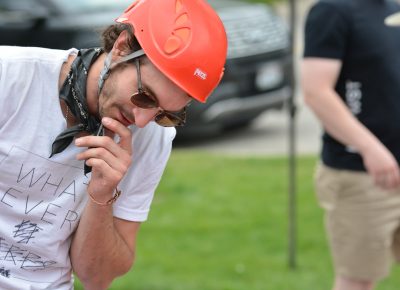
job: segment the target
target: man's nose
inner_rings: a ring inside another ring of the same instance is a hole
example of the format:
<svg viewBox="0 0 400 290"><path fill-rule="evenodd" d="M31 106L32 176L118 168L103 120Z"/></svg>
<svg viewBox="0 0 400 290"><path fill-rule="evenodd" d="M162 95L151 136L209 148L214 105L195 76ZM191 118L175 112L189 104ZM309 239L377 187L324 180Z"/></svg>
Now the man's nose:
<svg viewBox="0 0 400 290"><path fill-rule="evenodd" d="M142 128L146 126L147 124L153 120L158 111L159 110L155 108L153 109L146 109L135 107L134 109L133 107L133 112L135 120L135 125L140 128Z"/></svg>

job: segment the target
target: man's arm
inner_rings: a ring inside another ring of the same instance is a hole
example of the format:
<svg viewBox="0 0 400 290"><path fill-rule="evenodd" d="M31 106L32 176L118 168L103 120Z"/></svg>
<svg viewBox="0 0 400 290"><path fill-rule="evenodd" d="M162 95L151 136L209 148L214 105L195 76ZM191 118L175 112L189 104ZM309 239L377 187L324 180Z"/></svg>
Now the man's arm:
<svg viewBox="0 0 400 290"><path fill-rule="evenodd" d="M113 279L128 272L134 262L136 237L140 223L126 221L113 217L112 205L99 205L89 199L72 240L70 254L73 270L82 282L87 290L97 290L106 289ZM110 135L117 134L121 138L117 144L112 138L105 136L87 136L76 139L75 144L80 147L89 148L76 156L78 160L86 160L87 165L92 167L92 175L87 191L98 202L105 202L113 196L115 190L131 165L132 153L132 135L130 130L117 121L109 118L103 118L102 122Z"/></svg>
<svg viewBox="0 0 400 290"><path fill-rule="evenodd" d="M338 141L357 150L361 154L365 166L368 172L374 179L376 184L387 189L396 187L400 185L400 172L397 162L391 153L368 129L355 118L342 100L337 94L334 89L341 67L342 63L338 60L319 58L305 58L302 65L302 83L304 98L307 105L311 108L322 123L326 131Z"/></svg>
<svg viewBox="0 0 400 290"><path fill-rule="evenodd" d="M112 206L101 206L89 201L81 217L78 228L73 237L70 253L71 261L74 272L81 281L87 290L96 289L106 289L115 278L124 274L129 271L134 262L136 237L140 223L127 221L113 217L112 210Z"/></svg>

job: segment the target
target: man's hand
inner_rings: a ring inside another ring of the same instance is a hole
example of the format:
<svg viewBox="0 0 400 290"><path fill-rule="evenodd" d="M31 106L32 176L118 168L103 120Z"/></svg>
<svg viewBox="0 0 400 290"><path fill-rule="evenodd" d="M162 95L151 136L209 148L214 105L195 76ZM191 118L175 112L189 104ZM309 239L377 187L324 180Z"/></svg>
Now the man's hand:
<svg viewBox="0 0 400 290"><path fill-rule="evenodd" d="M393 189L400 186L400 171L399 166L396 160L390 151L384 146L380 142L374 146L368 146L361 154L363 158L364 164L368 173L372 176L376 185L384 189L388 190Z"/></svg>
<svg viewBox="0 0 400 290"><path fill-rule="evenodd" d="M106 117L102 119L102 123L106 129L106 136L87 136L76 139L75 144L79 147L87 147L88 149L77 155L77 160L86 160L86 164L92 167L92 173L91 180L88 187L88 192L100 202L105 202L111 198L117 186L128 170L131 164L132 148L132 135L131 130L116 120ZM112 138L116 134L121 138L117 144Z"/></svg>
<svg viewBox="0 0 400 290"><path fill-rule="evenodd" d="M113 216L113 207L100 205L89 201L82 213L78 227L75 232L72 240L70 252L71 262L75 274L80 280L86 289L107 289L113 280L129 271L134 261L136 238L140 223L123 220ZM77 155L78 160L86 160L87 165L92 167L91 180L87 190L97 202L104 203L110 200L115 190L131 164L132 150L132 132L118 121L110 118L103 118L102 123L106 129L106 136L85 136L75 140L76 146L88 148L83 152ZM115 142L113 138L114 134L119 136L119 141Z"/></svg>

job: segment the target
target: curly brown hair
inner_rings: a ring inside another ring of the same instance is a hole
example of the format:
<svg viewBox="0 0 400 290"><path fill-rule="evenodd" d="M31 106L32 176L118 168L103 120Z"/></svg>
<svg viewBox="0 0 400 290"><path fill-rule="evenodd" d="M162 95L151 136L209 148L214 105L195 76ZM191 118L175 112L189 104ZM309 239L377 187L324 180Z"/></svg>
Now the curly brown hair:
<svg viewBox="0 0 400 290"><path fill-rule="evenodd" d="M115 24L111 25L104 30L101 34L102 38L102 46L106 53L109 53L112 49L115 42L121 32L126 30L128 33L128 46L131 48L132 52L136 51L141 49L141 47L135 36L133 32L135 30L134 29L131 25L127 24L123 24L119 23L120 24Z"/></svg>

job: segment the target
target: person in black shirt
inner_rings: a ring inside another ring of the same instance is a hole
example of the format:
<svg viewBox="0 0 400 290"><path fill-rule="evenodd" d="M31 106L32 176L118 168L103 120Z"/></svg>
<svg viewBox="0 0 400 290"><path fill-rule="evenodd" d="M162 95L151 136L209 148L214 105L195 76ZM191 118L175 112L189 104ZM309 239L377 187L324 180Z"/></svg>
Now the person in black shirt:
<svg viewBox="0 0 400 290"><path fill-rule="evenodd" d="M333 290L373 289L376 283L389 274L393 254L400 258L400 239L396 240L396 235L400 233L400 172L399 168L400 154L400 28L385 26L385 19L390 15L400 10L400 6L396 2L388 0L321 0L312 7L306 20L304 59L302 65L302 83L305 102L314 112L321 122L324 129L322 153L315 177L316 190L320 205L326 210L326 226L332 253L336 274Z"/></svg>

